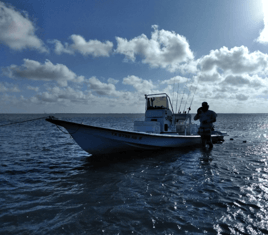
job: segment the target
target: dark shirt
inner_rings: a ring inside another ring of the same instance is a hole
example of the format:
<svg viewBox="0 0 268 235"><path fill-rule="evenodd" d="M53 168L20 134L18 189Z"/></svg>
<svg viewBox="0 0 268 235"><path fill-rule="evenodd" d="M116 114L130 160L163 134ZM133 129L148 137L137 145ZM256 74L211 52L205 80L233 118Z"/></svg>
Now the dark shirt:
<svg viewBox="0 0 268 235"><path fill-rule="evenodd" d="M194 118L194 120L198 120L199 118L200 122L200 127L203 128L211 129L212 127L212 123L216 121L217 114L214 111L208 110L205 112L201 112L200 114L196 114Z"/></svg>

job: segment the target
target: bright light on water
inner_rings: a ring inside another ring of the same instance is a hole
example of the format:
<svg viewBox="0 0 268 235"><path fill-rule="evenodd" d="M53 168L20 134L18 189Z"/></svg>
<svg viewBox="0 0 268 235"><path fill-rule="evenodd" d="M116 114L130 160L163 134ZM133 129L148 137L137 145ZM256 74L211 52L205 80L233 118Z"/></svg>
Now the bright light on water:
<svg viewBox="0 0 268 235"><path fill-rule="evenodd" d="M199 148L176 149L111 155L101 158L92 158L77 145L72 139L43 119L0 128L0 234L195 234L268 234L268 124L268 114L219 114L216 123L217 129L227 131L228 135L222 144L215 144L212 151L204 151ZM143 114L67 114L56 117L66 120L92 125L128 130L133 130L133 121L145 119ZM0 124L2 124L41 117L38 115L2 115L0 117Z"/></svg>

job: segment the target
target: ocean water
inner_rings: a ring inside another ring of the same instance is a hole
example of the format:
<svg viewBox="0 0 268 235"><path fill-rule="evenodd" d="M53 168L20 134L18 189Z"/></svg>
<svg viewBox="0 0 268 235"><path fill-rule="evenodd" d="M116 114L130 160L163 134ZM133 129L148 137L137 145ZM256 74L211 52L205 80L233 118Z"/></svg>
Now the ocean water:
<svg viewBox="0 0 268 235"><path fill-rule="evenodd" d="M113 155L109 157L96 159L85 152L68 135L63 133L54 125L42 119L8 126L0 126L0 234L268 234L268 140L268 114L219 114L216 125L217 129L227 131L229 135L222 144L214 145L213 151L205 151L200 148L172 149ZM143 114L57 114L56 117L81 123L133 131L133 121L143 119ZM18 115L0 114L0 125L42 117L47 115Z"/></svg>

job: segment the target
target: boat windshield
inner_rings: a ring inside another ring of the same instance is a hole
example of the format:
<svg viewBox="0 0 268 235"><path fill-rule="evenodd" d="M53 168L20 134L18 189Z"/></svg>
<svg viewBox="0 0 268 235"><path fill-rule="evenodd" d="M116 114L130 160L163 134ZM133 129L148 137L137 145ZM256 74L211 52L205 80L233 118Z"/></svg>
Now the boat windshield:
<svg viewBox="0 0 268 235"><path fill-rule="evenodd" d="M147 98L147 109L166 109L170 108L168 106L168 101L166 96L162 96L160 97L153 97Z"/></svg>

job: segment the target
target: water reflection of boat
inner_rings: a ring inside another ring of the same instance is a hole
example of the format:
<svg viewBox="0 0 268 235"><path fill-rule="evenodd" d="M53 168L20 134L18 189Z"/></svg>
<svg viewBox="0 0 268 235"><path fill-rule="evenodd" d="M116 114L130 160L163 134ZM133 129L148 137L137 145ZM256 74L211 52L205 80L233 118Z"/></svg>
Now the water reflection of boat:
<svg viewBox="0 0 268 235"><path fill-rule="evenodd" d="M191 115L186 113L182 114L175 114L169 97L168 95L164 93L159 94L145 95L146 103L145 121L134 121L134 131L127 131L81 124L61 120L51 117L46 120L54 124L64 127L82 149L89 153L94 155L145 149L150 150L164 148L173 148L200 145L201 143L201 138L198 134L198 126L191 123ZM216 131L212 131L212 138L213 142L222 141L226 133Z"/></svg>

